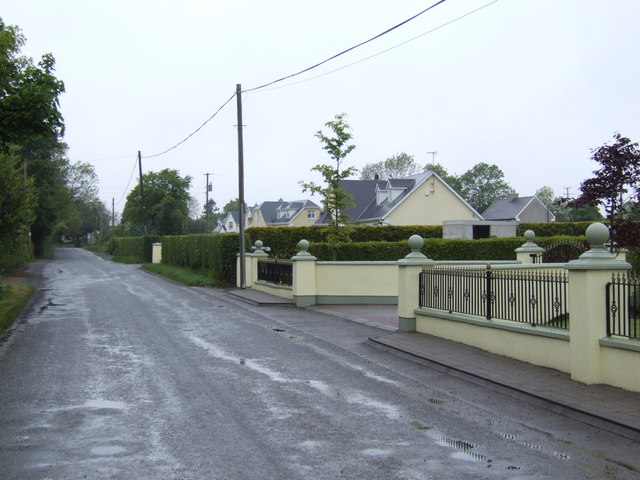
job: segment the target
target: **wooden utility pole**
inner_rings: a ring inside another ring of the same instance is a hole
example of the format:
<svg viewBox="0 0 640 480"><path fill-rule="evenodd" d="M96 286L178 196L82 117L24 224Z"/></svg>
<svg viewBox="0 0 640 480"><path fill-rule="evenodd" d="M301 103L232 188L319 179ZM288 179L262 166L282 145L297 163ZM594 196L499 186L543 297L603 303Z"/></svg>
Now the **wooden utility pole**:
<svg viewBox="0 0 640 480"><path fill-rule="evenodd" d="M240 288L246 288L245 244L244 217L244 174L243 141L242 101L241 98L241 84L236 84L237 110L238 148L238 157L239 201L239 213L238 224L240 233L239 238L240 282Z"/></svg>
<svg viewBox="0 0 640 480"><path fill-rule="evenodd" d="M210 228L209 215L210 217L209 208L209 192L212 190L211 185L209 182L209 177L210 173L205 173L206 179L206 190L205 211L206 225L207 233L210 233Z"/></svg>
<svg viewBox="0 0 640 480"><path fill-rule="evenodd" d="M138 151L139 175L140 180L141 202L141 214L143 222L143 230L145 236L147 233L147 220L145 206L144 189L142 169L141 158L141 153L142 152Z"/></svg>

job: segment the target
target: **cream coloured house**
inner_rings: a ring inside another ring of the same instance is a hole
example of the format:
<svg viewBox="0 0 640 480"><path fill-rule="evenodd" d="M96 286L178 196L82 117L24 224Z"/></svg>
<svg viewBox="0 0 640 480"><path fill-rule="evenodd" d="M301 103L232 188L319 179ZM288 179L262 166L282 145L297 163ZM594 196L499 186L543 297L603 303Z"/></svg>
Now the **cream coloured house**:
<svg viewBox="0 0 640 480"><path fill-rule="evenodd" d="M481 220L482 216L475 210L437 174L431 171L426 171L419 174L400 179L378 180L342 180L339 186L354 197L351 201L354 205L343 212L350 216L350 223L364 225L439 225L448 220ZM327 213L315 224L327 224Z"/></svg>
<svg viewBox="0 0 640 480"><path fill-rule="evenodd" d="M317 205L309 200L289 201L280 201L269 201L263 202L259 205L252 207L252 213L247 225L256 227L273 226L309 226L315 224L321 213L321 208Z"/></svg>

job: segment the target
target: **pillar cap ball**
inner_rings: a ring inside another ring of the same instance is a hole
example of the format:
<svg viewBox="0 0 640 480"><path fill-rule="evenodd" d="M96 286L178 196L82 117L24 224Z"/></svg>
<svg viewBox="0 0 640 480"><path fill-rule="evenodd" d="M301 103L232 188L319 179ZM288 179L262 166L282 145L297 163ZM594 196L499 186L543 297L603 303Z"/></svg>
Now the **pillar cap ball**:
<svg viewBox="0 0 640 480"><path fill-rule="evenodd" d="M591 246L601 246L605 244L609 238L609 230L607 226L601 223L595 223L586 228L586 235L587 239Z"/></svg>
<svg viewBox="0 0 640 480"><path fill-rule="evenodd" d="M533 230L526 230L524 233L524 237L527 242L532 243L535 238L535 234Z"/></svg>
<svg viewBox="0 0 640 480"><path fill-rule="evenodd" d="M298 242L298 247L303 251L307 251L309 247L309 243L307 240L303 239Z"/></svg>
<svg viewBox="0 0 640 480"><path fill-rule="evenodd" d="M254 244L254 245L256 248L257 249L262 249L263 245L263 242L260 240L256 240Z"/></svg>
<svg viewBox="0 0 640 480"><path fill-rule="evenodd" d="M408 244L409 248L413 251L419 251L422 247L424 245L424 241L422 237L416 234L413 234L408 240Z"/></svg>

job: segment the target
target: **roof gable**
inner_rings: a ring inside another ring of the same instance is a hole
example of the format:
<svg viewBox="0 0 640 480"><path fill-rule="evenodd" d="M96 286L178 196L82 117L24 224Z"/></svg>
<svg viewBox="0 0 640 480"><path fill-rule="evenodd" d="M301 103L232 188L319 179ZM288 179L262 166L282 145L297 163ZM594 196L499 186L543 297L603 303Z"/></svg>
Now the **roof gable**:
<svg viewBox="0 0 640 480"><path fill-rule="evenodd" d="M526 197L517 197L497 200L485 210L482 215L485 220L514 220L518 221L520 217L523 213L532 203L537 202L543 207L548 210L546 206L535 196L530 196ZM552 213L553 218L555 219L555 217Z"/></svg>

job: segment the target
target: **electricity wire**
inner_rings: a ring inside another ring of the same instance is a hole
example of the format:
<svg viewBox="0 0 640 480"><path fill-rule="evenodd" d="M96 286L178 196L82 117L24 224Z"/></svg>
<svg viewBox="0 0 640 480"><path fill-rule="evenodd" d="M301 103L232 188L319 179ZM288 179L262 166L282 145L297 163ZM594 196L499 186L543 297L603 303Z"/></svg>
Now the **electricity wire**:
<svg viewBox="0 0 640 480"><path fill-rule="evenodd" d="M182 140L171 147L159 153L151 155L142 156L142 158L148 159L158 157L167 153L173 150L190 139L194 135L197 133L207 124L215 117L236 95L235 91L216 111L213 115L212 115L205 121L195 130L188 135Z"/></svg>
<svg viewBox="0 0 640 480"><path fill-rule="evenodd" d="M260 86L244 90L240 93L246 93L262 89L266 87L300 75L316 68L343 55L375 40L395 30L445 2L447 0L440 0L420 12L388 29L364 41L330 57L316 64L306 68L298 72L277 79ZM196 129L188 135L182 140L171 147L161 152L151 155L146 155L142 157L146 159L155 158L163 155L173 150L190 139L194 135L197 133L217 115L234 97L237 94L234 92L229 99L220 106L217 111Z"/></svg>
<svg viewBox="0 0 640 480"><path fill-rule="evenodd" d="M364 41L330 57L316 64L306 68L300 71L280 78L259 86L249 89L243 90L243 93L259 90L288 79L295 77L319 67L320 66L345 54L373 41L393 31L445 2L447 0L439 0L439 1L411 17L392 27Z"/></svg>
<svg viewBox="0 0 640 480"><path fill-rule="evenodd" d="M499 1L500 0L494 0L478 8L438 26L421 34L381 51L356 61L321 74L316 75L305 79L279 86L268 88L261 91L264 92L285 88L310 81L339 71L361 63L378 56L400 47L452 24L485 8Z"/></svg>
<svg viewBox="0 0 640 480"><path fill-rule="evenodd" d="M137 157L136 157L130 177L126 187L125 186L124 192L120 198L115 204L116 205L120 204L121 202L124 198L128 191L129 186L134 175L138 161Z"/></svg>

